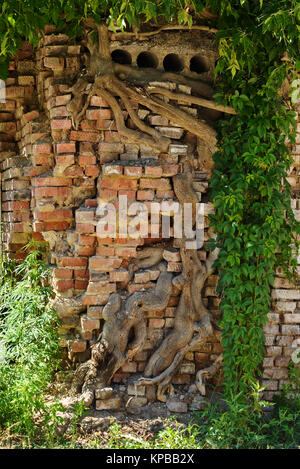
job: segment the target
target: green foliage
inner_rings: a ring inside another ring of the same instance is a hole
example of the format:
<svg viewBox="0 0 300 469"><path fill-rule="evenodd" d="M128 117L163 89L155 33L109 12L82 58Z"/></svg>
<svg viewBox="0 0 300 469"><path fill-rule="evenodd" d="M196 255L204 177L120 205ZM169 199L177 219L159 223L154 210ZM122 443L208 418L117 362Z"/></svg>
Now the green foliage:
<svg viewBox="0 0 300 469"><path fill-rule="evenodd" d="M155 23L162 19L166 22L192 25L199 20L199 14L205 6L218 16L210 24L218 29L219 59L216 68L217 99L219 103L232 105L238 114L219 123L218 151L215 155L216 168L211 181L212 195L216 211L210 222L217 235L217 246L221 249L217 265L220 278L219 291L222 295L221 305L224 354L225 390L228 396L233 392L246 396L259 372L264 353L264 336L262 328L266 323L270 304L270 293L276 267L282 265L290 278L295 274L294 246L298 250L297 236L299 229L290 206L290 190L286 175L292 161L286 141L294 142L295 136L294 113L284 106L278 90L285 78L293 81L291 97L294 102L298 97L298 80L293 71L300 69L299 52L300 6L298 0L171 0L167 1L157 0L44 0L0 0L0 77L5 75L9 58L14 54L24 38L36 45L45 24L54 24L74 37L80 34L83 20L91 16L96 22L107 21L113 29L115 25L125 28L151 21Z"/></svg>
<svg viewBox="0 0 300 469"><path fill-rule="evenodd" d="M297 389L298 394L298 398L291 400L288 396L287 391L283 391L280 398L281 402L269 404L260 399L260 392L262 391L258 386L254 386L251 395L251 400L247 402L242 402L242 395L236 395L232 394L225 402L226 406L226 410L221 410L218 404L208 407L206 411L196 417L196 421L199 426L200 431L199 435L203 449L280 449L297 448L300 444L300 401L299 394L300 388ZM268 407L269 411L265 411Z"/></svg>
<svg viewBox="0 0 300 469"><path fill-rule="evenodd" d="M299 37L299 4L294 0L275 2L266 0L234 2L224 0L213 3L219 14L220 31L218 35L220 56L216 70L218 91L216 98L221 102L232 105L237 110L237 115L220 121L218 132L218 150L214 157L216 168L211 179L212 199L215 205L215 213L211 218L211 223L217 235L217 245L221 248L217 264L220 279L218 290L222 297L220 308L222 315L222 339L224 351L225 390L228 396L238 393L245 397L259 373L264 354L264 340L263 327L267 321L267 315L270 310L270 290L273 285L276 267L283 266L288 278L296 278L296 259L292 248L298 249L299 224L295 220L290 203L291 193L286 174L292 162L287 142L295 142L295 113L285 106L278 90L285 78L292 79L298 55ZM288 53L290 62L280 62L284 53Z"/></svg>
<svg viewBox="0 0 300 469"><path fill-rule="evenodd" d="M300 382L299 375L296 381L294 377L292 388L295 394L291 397L290 387L282 391L277 403L270 404L262 400L260 396L262 391L257 384L252 388L251 399L247 402L242 402L242 396L232 394L220 407L220 401L213 405L208 406L205 411L194 415L194 422L186 426L170 419L165 428L149 440L122 431L122 426L116 423L110 427L108 442L103 443L99 438L88 445L93 448L132 449L261 449L285 449L298 448L300 444Z"/></svg>
<svg viewBox="0 0 300 469"><path fill-rule="evenodd" d="M194 12L202 10L203 2L195 0L170 0L166 2L162 0L80 0L0 0L0 78L6 77L9 58L16 54L17 50L25 39L36 45L45 26L49 24L54 24L59 28L66 27L66 32L72 37L80 35L83 20L91 16L98 23L107 20L112 28L116 26L123 28L134 25L139 27L142 22L151 20L155 22L162 17L168 22L176 22L180 24L192 24Z"/></svg>
<svg viewBox="0 0 300 469"><path fill-rule="evenodd" d="M51 381L53 371L58 364L59 354L59 339L57 329L58 321L55 313L46 306L53 293L47 282L49 272L43 260L42 246L37 246L27 245L28 254L23 263L17 264L3 256L0 283L0 348L1 352L0 365L0 426L4 429L13 426L14 432L25 432L29 437L34 431L34 417L38 410L42 414L52 410L46 408L43 398L43 392Z"/></svg>

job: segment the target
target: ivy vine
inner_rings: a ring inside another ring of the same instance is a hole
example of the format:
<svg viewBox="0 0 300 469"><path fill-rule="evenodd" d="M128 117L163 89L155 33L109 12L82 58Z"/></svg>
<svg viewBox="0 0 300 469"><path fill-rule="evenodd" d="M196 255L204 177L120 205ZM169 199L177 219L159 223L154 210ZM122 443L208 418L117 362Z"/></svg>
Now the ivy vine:
<svg viewBox="0 0 300 469"><path fill-rule="evenodd" d="M222 297L220 308L222 317L221 325L224 354L225 390L227 395L234 393L248 394L252 384L258 378L264 355L264 338L263 327L266 323L271 305L270 291L274 281L276 268L282 266L289 279L296 278L296 260L295 253L298 249L299 224L295 219L291 206L291 190L287 178L292 161L290 150L291 144L295 142L295 113L290 107L289 98L279 91L283 83L295 82L299 42L299 3L292 1L224 1L218 2L219 23L222 27L218 34L220 58L217 66L218 82L218 100L234 107L238 114L220 122L218 132L218 150L214 157L216 167L211 180L212 197L215 207L215 214L211 216L211 224L217 234L217 245L221 248L217 263L220 278L218 290Z"/></svg>

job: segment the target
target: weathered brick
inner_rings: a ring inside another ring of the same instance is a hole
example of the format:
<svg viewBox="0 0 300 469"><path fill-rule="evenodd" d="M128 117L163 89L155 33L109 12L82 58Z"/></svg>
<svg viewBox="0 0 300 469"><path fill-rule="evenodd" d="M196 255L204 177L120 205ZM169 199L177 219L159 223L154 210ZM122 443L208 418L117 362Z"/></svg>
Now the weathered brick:
<svg viewBox="0 0 300 469"><path fill-rule="evenodd" d="M110 259L99 257L95 257L90 259L90 269L103 271L107 271L107 272L111 271L120 267L122 260L123 259Z"/></svg>
<svg viewBox="0 0 300 469"><path fill-rule="evenodd" d="M71 257L61 257L60 260L61 265L67 267L87 267L87 260L86 258L78 257L79 258Z"/></svg>
<svg viewBox="0 0 300 469"><path fill-rule="evenodd" d="M36 198L51 197L66 197L71 195L73 190L69 187L39 187L34 189L34 195Z"/></svg>
<svg viewBox="0 0 300 469"><path fill-rule="evenodd" d="M34 179L33 184L33 185L38 187L47 186L59 187L60 186L71 186L72 184L72 180L71 178L61 177L38 177Z"/></svg>
<svg viewBox="0 0 300 469"><path fill-rule="evenodd" d="M55 119L51 120L51 128L54 129L71 129L72 125L72 123L70 119Z"/></svg>
<svg viewBox="0 0 300 469"><path fill-rule="evenodd" d="M283 335L300 335L300 325L282 325L281 327L281 331Z"/></svg>
<svg viewBox="0 0 300 469"><path fill-rule="evenodd" d="M96 132L91 132L75 131L71 131L70 135L70 139L73 140L87 142L98 142L100 139L101 141L101 134Z"/></svg>
<svg viewBox="0 0 300 469"><path fill-rule="evenodd" d="M294 314L284 314L284 322L287 323L293 323L300 324L300 313L296 313Z"/></svg>
<svg viewBox="0 0 300 469"><path fill-rule="evenodd" d="M143 189L150 189L167 190L171 190L170 180L162 178L158 179L141 178L140 182L140 188Z"/></svg>
<svg viewBox="0 0 300 469"><path fill-rule="evenodd" d="M43 61L46 68L50 68L55 70L58 69L62 69L64 66L64 58L60 57L45 57Z"/></svg>
<svg viewBox="0 0 300 469"><path fill-rule="evenodd" d="M73 270L65 268L66 269L58 269L60 268L56 269L55 268L54 273L55 277L59 279L72 279L73 275Z"/></svg>
<svg viewBox="0 0 300 469"><path fill-rule="evenodd" d="M138 178L142 176L142 167L128 166L127 165L124 169L124 175L130 177Z"/></svg>
<svg viewBox="0 0 300 469"><path fill-rule="evenodd" d="M106 153L117 153L119 154L124 152L124 144L118 143L116 143L100 142L98 148L99 153L103 152Z"/></svg>
<svg viewBox="0 0 300 469"><path fill-rule="evenodd" d="M90 318L86 316L82 316L81 319L81 326L83 331L90 331L101 328L100 327L100 321L97 319Z"/></svg>
<svg viewBox="0 0 300 469"><path fill-rule="evenodd" d="M71 352L76 353L84 352L86 349L86 341L84 340L69 340L68 343L68 348Z"/></svg>
<svg viewBox="0 0 300 469"><path fill-rule="evenodd" d="M111 109L105 109L101 108L103 109L88 109L86 113L87 120L88 119L92 120L103 119L112 119L113 116L112 113Z"/></svg>
<svg viewBox="0 0 300 469"><path fill-rule="evenodd" d="M297 300L300 300L300 290L290 289L291 290L285 289L279 289L275 290L272 290L272 298L277 299Z"/></svg>

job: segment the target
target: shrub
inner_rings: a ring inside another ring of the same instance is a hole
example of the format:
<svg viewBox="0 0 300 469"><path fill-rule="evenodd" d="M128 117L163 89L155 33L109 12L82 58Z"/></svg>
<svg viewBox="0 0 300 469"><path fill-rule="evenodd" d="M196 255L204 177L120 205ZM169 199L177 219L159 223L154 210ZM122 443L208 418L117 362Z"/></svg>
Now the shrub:
<svg viewBox="0 0 300 469"><path fill-rule="evenodd" d="M53 371L58 366L59 354L59 339L57 329L58 321L55 312L47 307L48 302L53 293L47 281L49 272L43 257L45 249L42 244L36 245L29 244L26 248L28 254L22 263L18 264L4 255L1 260L0 295L0 425L3 430L13 426L13 432L23 432L27 435L31 435L35 432L34 417L37 411L42 411L46 409L43 399L43 392L51 381Z"/></svg>

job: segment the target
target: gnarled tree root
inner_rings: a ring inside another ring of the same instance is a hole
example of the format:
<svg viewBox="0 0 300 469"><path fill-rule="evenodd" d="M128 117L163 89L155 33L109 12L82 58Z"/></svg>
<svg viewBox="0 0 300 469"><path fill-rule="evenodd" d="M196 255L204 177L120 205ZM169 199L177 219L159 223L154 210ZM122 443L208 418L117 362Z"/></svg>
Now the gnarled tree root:
<svg viewBox="0 0 300 469"><path fill-rule="evenodd" d="M103 316L105 323L97 342L92 347L91 359L78 367L75 373L72 388L73 392L78 393L94 392L95 387L103 388L108 385L116 372L128 360L132 360L136 353L142 349L146 340L146 320L144 316L144 312L162 310L167 306L172 289L172 274L166 272L162 272L159 277L155 288L144 292L137 292L132 295L124 302L118 293L111 294L108 302L103 310ZM134 340L129 343L129 337L132 330L134 331Z"/></svg>
<svg viewBox="0 0 300 469"><path fill-rule="evenodd" d="M218 249L210 253L205 263L202 264L195 249L188 249L184 246L186 241L184 238L181 243L181 255L183 266L183 273L173 280L173 284L178 290L182 289L179 305L176 310L174 327L151 357L144 371L145 378L138 380L139 385L144 384L149 385L158 384L157 398L162 401L166 400L165 392L169 388L172 378L177 371L186 353L193 350L197 350L207 337L213 334L213 328L211 322L210 315L202 300L202 292L206 279L213 273L214 269L213 265L218 255ZM187 163L183 174L174 177L174 189L179 202L182 204L187 201L195 205L197 198L190 182L192 177L191 172L191 166Z"/></svg>
<svg viewBox="0 0 300 469"><path fill-rule="evenodd" d="M198 371L196 375L195 386L202 396L206 396L206 392L205 381L206 381L214 376L219 370L222 366L223 362L223 355L221 354L214 362L211 366L208 367Z"/></svg>

